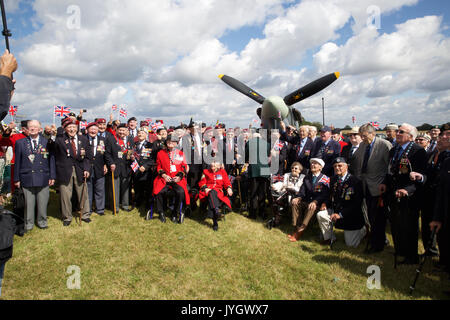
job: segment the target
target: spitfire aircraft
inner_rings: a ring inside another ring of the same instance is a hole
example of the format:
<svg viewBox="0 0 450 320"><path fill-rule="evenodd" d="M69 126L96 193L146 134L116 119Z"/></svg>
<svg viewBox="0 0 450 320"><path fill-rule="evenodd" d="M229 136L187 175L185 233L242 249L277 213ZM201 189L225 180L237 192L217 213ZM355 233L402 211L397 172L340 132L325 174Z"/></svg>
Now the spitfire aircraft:
<svg viewBox="0 0 450 320"><path fill-rule="evenodd" d="M265 98L261 95L241 82L227 75L219 75L219 78L231 87L249 97L263 106L257 109L257 113L261 121L262 127L265 129L280 129L279 121L283 121L288 124L298 128L302 121L301 113L296 109L292 105L313 95L322 90L338 79L340 75L339 72L335 72L318 79L293 92L282 98L278 96L272 96L268 98Z"/></svg>

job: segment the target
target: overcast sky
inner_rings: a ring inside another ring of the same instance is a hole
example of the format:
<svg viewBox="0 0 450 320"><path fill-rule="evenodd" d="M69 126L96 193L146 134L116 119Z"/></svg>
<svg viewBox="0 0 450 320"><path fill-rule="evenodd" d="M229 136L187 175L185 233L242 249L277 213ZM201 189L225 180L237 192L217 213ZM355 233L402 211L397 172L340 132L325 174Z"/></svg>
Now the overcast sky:
<svg viewBox="0 0 450 320"><path fill-rule="evenodd" d="M144 118L163 119L169 124L187 123L190 117L210 124L219 120L230 126L248 126L256 116L257 103L230 88L217 77L223 73L238 79L266 97L277 95L282 97L319 77L339 70L341 77L325 90L295 105L309 121L322 121L322 97L324 97L326 123L338 127L352 124L352 115L358 124L376 120L383 126L389 122L408 122L418 126L423 123L440 124L450 120L450 5L448 1L434 0L285 0L150 0L6 0L8 26L13 34L11 49L18 59L20 69L16 72L17 88L12 104L19 106L19 116L36 119L48 124L53 121L53 105L70 106L77 114L81 108L88 110L86 117L90 122L95 117L108 117L113 104L126 107L129 116L134 115L140 120Z"/></svg>

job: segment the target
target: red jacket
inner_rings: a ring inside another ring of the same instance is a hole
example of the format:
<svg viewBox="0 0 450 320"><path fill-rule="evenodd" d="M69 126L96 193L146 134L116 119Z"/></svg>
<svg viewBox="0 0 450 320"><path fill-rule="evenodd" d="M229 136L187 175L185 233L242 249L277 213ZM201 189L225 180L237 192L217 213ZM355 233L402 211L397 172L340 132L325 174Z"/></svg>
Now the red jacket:
<svg viewBox="0 0 450 320"><path fill-rule="evenodd" d="M11 165L15 163L15 142L19 140L27 137L27 136L21 133L17 133L19 134L15 134L9 137L1 137L0 140L0 146L12 146L13 152L13 157L11 161Z"/></svg>
<svg viewBox="0 0 450 320"><path fill-rule="evenodd" d="M181 172L183 173L183 177L177 184L183 188L185 192L185 199L186 205L190 205L190 199L189 194L187 188L186 173L187 163L184 155L182 151L175 149L169 154L168 150L164 149L158 152L156 161L157 165L157 172L159 173L163 171L172 178L176 176ZM153 195L157 195L166 185L166 182L160 173L154 180L153 191Z"/></svg>
<svg viewBox="0 0 450 320"><path fill-rule="evenodd" d="M225 195L223 190L231 186L228 176L225 170L221 169L216 172L214 172L210 169L203 170L203 174L202 178L199 183L200 188L199 197L201 201L205 201L207 197L206 192L201 188L205 186L212 190L216 190L218 195L219 200L223 202L231 209L230 199Z"/></svg>

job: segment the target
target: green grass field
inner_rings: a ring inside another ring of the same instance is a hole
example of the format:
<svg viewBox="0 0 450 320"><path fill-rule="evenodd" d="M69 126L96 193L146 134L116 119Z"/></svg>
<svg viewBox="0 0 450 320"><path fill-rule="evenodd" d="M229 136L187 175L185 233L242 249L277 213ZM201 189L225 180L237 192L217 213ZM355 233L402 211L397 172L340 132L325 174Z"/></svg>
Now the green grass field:
<svg viewBox="0 0 450 320"><path fill-rule="evenodd" d="M287 233L291 231L288 221L279 228L267 230L262 221L249 220L244 214L232 213L228 214L225 221L219 221L219 232L213 232L210 219L204 220L198 211L181 226L168 221L163 225L156 217L150 221L144 221L144 211L121 212L115 217L108 210L105 216L92 215L92 223L79 226L73 221L69 227L63 227L59 214L58 195L52 192L49 208L49 229L41 230L36 227L22 238L15 237L14 256L6 265L2 299L156 299L160 300L197 299L241 299L246 300L269 299L283 300L314 299L388 299L447 299L442 290L449 288L448 276L432 272L432 263L428 262L419 278L414 294L410 297L408 289L415 276L415 266L400 266L395 271L393 267L393 247L388 247L383 253L369 256L363 254L365 242L355 249L346 248L342 232L337 231L338 241L332 250L318 243L318 228L315 221L309 228L301 241L294 243L288 242ZM381 289L368 289L366 285L369 275L366 269L371 265L378 265L381 269ZM67 282L70 276L66 271L70 265L79 266L81 271L81 289L67 289Z"/></svg>

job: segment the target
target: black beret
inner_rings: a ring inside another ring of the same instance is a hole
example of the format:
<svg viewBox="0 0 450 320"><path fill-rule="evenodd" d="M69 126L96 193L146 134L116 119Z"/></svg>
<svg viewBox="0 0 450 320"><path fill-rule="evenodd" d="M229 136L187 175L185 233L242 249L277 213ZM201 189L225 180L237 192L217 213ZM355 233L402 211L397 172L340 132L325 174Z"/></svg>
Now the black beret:
<svg viewBox="0 0 450 320"><path fill-rule="evenodd" d="M344 159L346 158L341 157L337 157L333 162L332 164L335 165L333 164L339 163L343 163L347 164L346 160Z"/></svg>
<svg viewBox="0 0 450 320"><path fill-rule="evenodd" d="M124 123L120 123L117 128L117 129L122 128L128 128L126 124Z"/></svg>
<svg viewBox="0 0 450 320"><path fill-rule="evenodd" d="M447 123L442 125L440 129L442 133L443 132L449 130L450 130L450 122Z"/></svg>
<svg viewBox="0 0 450 320"><path fill-rule="evenodd" d="M132 117L128 119L127 123L130 123L128 122L135 120L133 121L137 121L138 120L134 117Z"/></svg>

